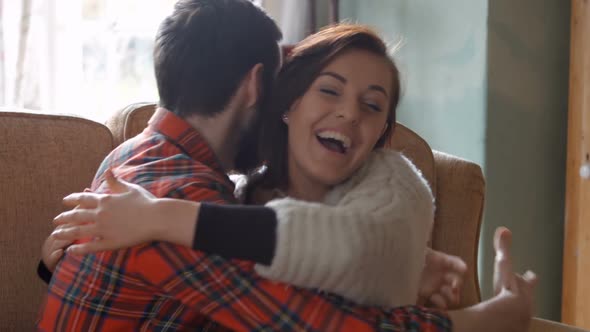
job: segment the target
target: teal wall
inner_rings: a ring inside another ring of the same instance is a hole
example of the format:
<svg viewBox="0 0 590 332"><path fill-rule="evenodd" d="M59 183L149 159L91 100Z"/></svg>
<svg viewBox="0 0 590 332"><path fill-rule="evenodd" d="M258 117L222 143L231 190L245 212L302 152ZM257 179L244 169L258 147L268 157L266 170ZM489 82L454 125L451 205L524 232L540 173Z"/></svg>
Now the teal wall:
<svg viewBox="0 0 590 332"><path fill-rule="evenodd" d="M433 148L467 158L481 164L485 162L484 141L485 134L486 72L486 31L487 1L479 0L447 0L443 1L423 0L341 0L341 17L373 26L393 45L402 39L402 48L394 55L402 73L403 95L399 110L399 121L407 125L425 138Z"/></svg>
<svg viewBox="0 0 590 332"><path fill-rule="evenodd" d="M537 315L558 321L560 314L566 133L569 35L569 0L448 0L444 1L422 0L341 0L341 14L343 18L375 26L391 43L403 38L403 46L395 56L403 75L404 93L399 120L421 134L434 148L474 161L482 166L487 180L486 207L480 250L480 280L484 298L491 296L493 253L491 241L495 227L505 225L514 231L514 254L516 271L531 269L538 273L541 279L536 296Z"/></svg>

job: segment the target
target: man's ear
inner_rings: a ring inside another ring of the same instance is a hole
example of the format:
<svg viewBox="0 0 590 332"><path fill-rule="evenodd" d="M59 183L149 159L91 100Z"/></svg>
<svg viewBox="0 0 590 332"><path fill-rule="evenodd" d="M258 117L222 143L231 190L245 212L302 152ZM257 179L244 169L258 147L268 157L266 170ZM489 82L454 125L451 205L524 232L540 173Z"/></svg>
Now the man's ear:
<svg viewBox="0 0 590 332"><path fill-rule="evenodd" d="M246 107L251 108L258 104L260 98L263 92L263 76L264 68L263 64L259 63L250 69L245 78L244 83L245 88L246 92Z"/></svg>

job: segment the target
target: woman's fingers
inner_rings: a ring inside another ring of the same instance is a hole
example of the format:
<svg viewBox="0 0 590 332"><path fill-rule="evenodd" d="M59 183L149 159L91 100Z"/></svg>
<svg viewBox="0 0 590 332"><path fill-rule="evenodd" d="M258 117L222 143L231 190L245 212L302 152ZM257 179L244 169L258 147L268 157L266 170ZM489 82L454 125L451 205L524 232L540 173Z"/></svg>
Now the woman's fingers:
<svg viewBox="0 0 590 332"><path fill-rule="evenodd" d="M451 286L446 284L441 287L440 294L446 299L446 303L450 305L454 305L458 304L459 300L458 292L455 292Z"/></svg>
<svg viewBox="0 0 590 332"><path fill-rule="evenodd" d="M537 287L538 281L539 283L538 276L532 271L528 270L528 271L524 273L522 277L523 279L526 283L528 287L532 290Z"/></svg>
<svg viewBox="0 0 590 332"><path fill-rule="evenodd" d="M135 245L155 238L154 234L159 235L154 229L159 229L158 224L153 227L143 227L147 224L145 216L152 217L153 213L145 212L159 206L153 203L155 197L145 189L137 185L128 183L116 178L111 170L105 172L105 181L103 188L111 194L81 193L72 194L64 199L65 203L77 208L62 213L54 219L54 224L58 226L52 235L55 239L70 241L88 238L94 239L93 241L71 245L66 251L81 254L98 251L111 250ZM137 213L143 213L144 217L139 217Z"/></svg>
<svg viewBox="0 0 590 332"><path fill-rule="evenodd" d="M464 280L464 276L463 274L451 273L446 273L444 277L444 283L451 286L454 289L458 290L462 289L463 284Z"/></svg>
<svg viewBox="0 0 590 332"><path fill-rule="evenodd" d="M73 245L67 248L67 252L71 254L78 255L84 255L101 251L110 250L112 249L104 241L100 240L94 240L96 241L85 242L87 243Z"/></svg>
<svg viewBox="0 0 590 332"><path fill-rule="evenodd" d="M155 196L144 188L136 184L125 181L116 177L110 169L105 172L105 179L109 189L114 194L127 194L129 193L134 194L138 193L147 198L155 198Z"/></svg>
<svg viewBox="0 0 590 332"><path fill-rule="evenodd" d="M532 316L534 309L534 290L538 282L536 274L531 271L528 271L522 275L514 274L513 281L513 286L509 291L513 293L521 299L522 307L527 309L527 316Z"/></svg>
<svg viewBox="0 0 590 332"><path fill-rule="evenodd" d="M61 257L62 257L64 253L64 249L58 249L54 251L50 254L50 261L53 262L57 263Z"/></svg>
<svg viewBox="0 0 590 332"><path fill-rule="evenodd" d="M115 176L111 169L109 167L105 173L105 179L108 186L111 192L115 194L119 193L125 193L131 190L131 186L126 182L121 180L116 177Z"/></svg>
<svg viewBox="0 0 590 332"><path fill-rule="evenodd" d="M72 244L75 241L70 239L65 240L56 238L54 234L50 235L53 239L51 245L51 250L54 251L60 249L64 249L68 246Z"/></svg>
<svg viewBox="0 0 590 332"><path fill-rule="evenodd" d="M74 193L67 196L63 199L63 204L69 207L77 207L85 209L90 209L97 208L102 201L100 200L110 196L106 194L100 194L89 192L91 190L85 189L83 193ZM135 188L130 184L115 177L112 171L109 168L105 173L106 182L111 193L116 194L126 193L131 191Z"/></svg>
<svg viewBox="0 0 590 332"><path fill-rule="evenodd" d="M463 286L464 276L467 270L467 266L465 262L460 258L456 256L451 256L452 259L449 260L449 272L445 273L444 280L445 284L450 286L457 298L459 297L459 294L462 287Z"/></svg>
<svg viewBox="0 0 590 332"><path fill-rule="evenodd" d="M512 233L508 228L504 227L497 227L494 237L494 248L496 252L496 257L500 259L506 258L510 259L511 250L512 242Z"/></svg>
<svg viewBox="0 0 590 332"><path fill-rule="evenodd" d="M511 251L512 233L506 227L499 227L496 231L494 237L494 246L496 254L494 268L494 294L499 294L502 288L509 288L513 282L514 274L512 264Z"/></svg>
<svg viewBox="0 0 590 332"><path fill-rule="evenodd" d="M99 237L98 230L96 224L90 223L92 224L78 225L73 225L69 227L65 227L60 229L56 229L53 233L53 235L56 239L69 241L73 241L78 240L84 238L92 238Z"/></svg>
<svg viewBox="0 0 590 332"><path fill-rule="evenodd" d="M530 283L536 283L538 278L536 274L532 271L528 270L523 275L523 279Z"/></svg>
<svg viewBox="0 0 590 332"><path fill-rule="evenodd" d="M466 264L460 257L456 256L449 255L448 262L449 266L449 270L453 271L458 275L462 276L463 275L467 272L467 266Z"/></svg>
<svg viewBox="0 0 590 332"><path fill-rule="evenodd" d="M89 209L95 208L99 205L100 198L104 196L104 194L98 194L87 192L82 193L74 193L67 196L63 198L63 204L69 207L77 207Z"/></svg>
<svg viewBox="0 0 590 332"><path fill-rule="evenodd" d="M53 221L55 225L67 225L65 224L74 225L84 224L86 223L95 222L97 217L96 212L92 210L78 209L70 210L62 213L56 217L55 217Z"/></svg>
<svg viewBox="0 0 590 332"><path fill-rule="evenodd" d="M444 296L438 293L434 293L430 298L429 300L430 304L434 306L435 308L443 310L446 310L448 307L447 301L445 300Z"/></svg>

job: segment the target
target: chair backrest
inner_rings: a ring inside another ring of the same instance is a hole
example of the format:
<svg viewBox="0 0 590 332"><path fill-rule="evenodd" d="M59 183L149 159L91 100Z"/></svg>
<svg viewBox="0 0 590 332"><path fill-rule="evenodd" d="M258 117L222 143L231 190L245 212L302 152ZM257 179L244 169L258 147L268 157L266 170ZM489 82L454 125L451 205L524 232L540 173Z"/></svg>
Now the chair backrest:
<svg viewBox="0 0 590 332"><path fill-rule="evenodd" d="M465 307L479 302L481 298L477 271L478 261L478 252L480 229L485 196L485 181L481 168L476 164L438 151L434 151L436 179L436 207L435 220L432 238L432 247L443 252L461 257L465 262L468 268L461 295L461 301L459 307Z"/></svg>
<svg viewBox="0 0 590 332"><path fill-rule="evenodd" d="M447 154L432 150L426 141L413 131L398 123L388 144L390 148L400 151L413 162L422 173L429 183L436 200L436 211L431 243L432 248L443 252L461 257L467 265L468 269L461 293L461 301L457 307L465 307L480 302L481 296L477 271L479 238L485 194L485 180L480 166L474 163Z"/></svg>
<svg viewBox="0 0 590 332"><path fill-rule="evenodd" d="M435 165L434 156L432 150L426 141L413 131L403 125L398 123L396 126L390 139L386 146L392 149L402 152L407 158L411 160L420 171L429 184L435 198L437 188L436 186L437 178L435 170Z"/></svg>
<svg viewBox="0 0 590 332"><path fill-rule="evenodd" d="M35 272L40 256L41 245L53 229L52 220L62 209L61 198L68 194L88 187L101 161L113 148L112 135L106 126L92 121L76 117L38 114L19 112L0 112L0 185L0 221L2 228L0 235L0 264L2 271L0 275L0 331L29 331L33 329L40 303L44 296L46 288Z"/></svg>
<svg viewBox="0 0 590 332"><path fill-rule="evenodd" d="M113 134L114 141L114 145L117 146L140 133L145 129L150 118L156 110L156 104L152 103L134 103L122 109L115 113L107 120L106 124Z"/></svg>
<svg viewBox="0 0 590 332"><path fill-rule="evenodd" d="M482 216L485 183L481 169L478 165L447 154L433 151L425 140L405 126L398 123L387 146L391 148L403 152L420 170L430 185L437 202L437 208L432 238L432 248L461 257L468 264L468 270L462 293L461 307L479 302L481 298L477 274L477 255L480 225ZM155 109L155 104L140 103L129 106L114 114L107 124L112 131L117 144L138 134L145 128L150 117Z"/></svg>

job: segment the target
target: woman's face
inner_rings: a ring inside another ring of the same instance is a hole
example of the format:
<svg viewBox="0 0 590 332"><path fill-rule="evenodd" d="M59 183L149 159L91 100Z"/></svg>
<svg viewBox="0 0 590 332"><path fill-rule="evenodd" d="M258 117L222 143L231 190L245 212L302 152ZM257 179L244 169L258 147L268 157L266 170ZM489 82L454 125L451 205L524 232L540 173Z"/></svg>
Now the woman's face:
<svg viewBox="0 0 590 332"><path fill-rule="evenodd" d="M392 72L386 59L367 51L353 49L341 54L325 67L302 97L294 102L285 120L288 126L288 162L290 181L306 181L329 187L348 179L364 162L385 130L390 106L390 98L392 86Z"/></svg>

